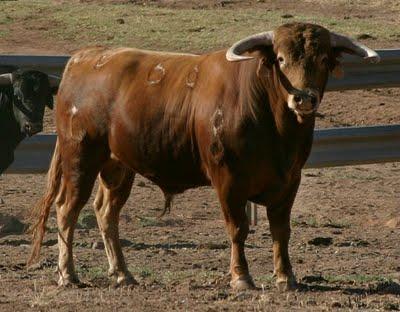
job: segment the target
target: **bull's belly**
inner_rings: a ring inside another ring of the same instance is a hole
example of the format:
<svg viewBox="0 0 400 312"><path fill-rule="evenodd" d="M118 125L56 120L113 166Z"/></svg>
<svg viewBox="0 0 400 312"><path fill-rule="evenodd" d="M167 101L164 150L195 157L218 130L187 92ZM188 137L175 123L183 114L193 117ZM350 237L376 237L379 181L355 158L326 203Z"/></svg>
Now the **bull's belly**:
<svg viewBox="0 0 400 312"><path fill-rule="evenodd" d="M136 172L150 180L159 186L164 191L171 193L180 193L188 189L211 184L195 162L190 162L190 159L176 158L164 158L164 157L156 159L154 158L150 161L145 159L142 155L138 155L138 153L131 153L116 156L120 159L120 161Z"/></svg>
<svg viewBox="0 0 400 312"><path fill-rule="evenodd" d="M117 138L110 138L109 142L112 155L135 172L147 178L156 184L164 191L170 193L180 193L187 189L211 184L201 168L201 163L197 152L193 151L189 143L176 145L176 142L164 142L156 140L144 140L140 136L126 135L121 135Z"/></svg>

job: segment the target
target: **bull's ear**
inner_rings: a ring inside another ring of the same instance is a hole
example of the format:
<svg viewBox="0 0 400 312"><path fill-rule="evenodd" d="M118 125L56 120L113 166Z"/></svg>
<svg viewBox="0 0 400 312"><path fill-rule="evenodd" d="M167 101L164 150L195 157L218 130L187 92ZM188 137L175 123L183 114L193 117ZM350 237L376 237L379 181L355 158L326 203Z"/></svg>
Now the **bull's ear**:
<svg viewBox="0 0 400 312"><path fill-rule="evenodd" d="M344 77L344 73L343 68L340 62L336 62L338 63L336 64L331 72L332 76L337 79L342 79Z"/></svg>
<svg viewBox="0 0 400 312"><path fill-rule="evenodd" d="M341 53L344 51L341 49L335 48L333 49L332 50L332 54L330 57L329 68L331 73L334 78L339 79L343 78L344 76L344 71L341 62L337 59L341 57Z"/></svg>
<svg viewBox="0 0 400 312"><path fill-rule="evenodd" d="M46 106L51 109L53 109L54 104L53 95L51 92L48 96L47 102Z"/></svg>

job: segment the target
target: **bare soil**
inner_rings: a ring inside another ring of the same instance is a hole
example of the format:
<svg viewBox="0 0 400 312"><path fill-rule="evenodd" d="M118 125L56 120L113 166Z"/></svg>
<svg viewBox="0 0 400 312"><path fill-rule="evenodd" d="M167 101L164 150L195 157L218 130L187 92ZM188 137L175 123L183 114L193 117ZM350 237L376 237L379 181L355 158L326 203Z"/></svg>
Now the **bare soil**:
<svg viewBox="0 0 400 312"><path fill-rule="evenodd" d="M93 222L93 213L89 203L82 212L75 240L76 266L82 281L88 285L84 288L58 288L56 284L57 253L55 211L51 212L40 264L28 271L24 265L29 253L30 236L26 234L0 234L0 311L22 311L27 310L52 311L152 311L156 310L219 311L303 311L340 310L369 311L400 310L400 163L304 170L302 183L293 210L290 252L299 287L297 291L281 294L275 289L273 277L271 238L265 212L259 209L259 225L251 228L246 250L251 272L259 289L251 291L236 293L229 288L229 245L220 208L214 191L207 187L187 191L176 198L171 214L157 220L163 206L163 195L155 185L141 177L137 178L130 197L122 212L121 221L121 237L127 262L139 285L132 289L115 289L107 277L107 262L99 233ZM400 89L381 89L346 92L327 93L321 107L317 124L318 128L400 123ZM291 1L167 1L123 1L138 5L164 6L178 9L183 7L208 8L257 6L261 9L284 9L295 13L307 11L339 17L382 19L397 19L400 8L397 1L299 1L295 4ZM45 175L4 175L0 177L0 212L4 215L12 215L23 221L44 190ZM29 31L27 36L22 29L17 37L13 31L5 43L1 42L0 50L4 52L27 53L67 53L75 47L71 45L56 46L53 40L42 35L40 31ZM388 42L373 41L375 47L399 47L398 39ZM46 112L46 133L54 130L52 112Z"/></svg>

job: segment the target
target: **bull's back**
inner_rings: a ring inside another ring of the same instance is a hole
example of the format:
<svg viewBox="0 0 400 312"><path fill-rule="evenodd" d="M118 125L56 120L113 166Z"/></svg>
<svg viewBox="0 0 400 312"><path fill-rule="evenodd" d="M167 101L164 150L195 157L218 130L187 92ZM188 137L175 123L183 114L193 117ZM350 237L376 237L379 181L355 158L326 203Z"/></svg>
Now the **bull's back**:
<svg viewBox="0 0 400 312"><path fill-rule="evenodd" d="M58 95L57 120L58 132L73 137L81 137L87 135L92 138L105 137L114 156L127 165L170 191L184 189L207 182L200 165L200 158L195 136L196 111L199 107L199 100L205 91L204 82L208 77L201 78L201 67L204 60L203 56L151 52L133 49L116 49L90 48L78 52L70 59L65 71ZM204 107L213 103L202 103Z"/></svg>

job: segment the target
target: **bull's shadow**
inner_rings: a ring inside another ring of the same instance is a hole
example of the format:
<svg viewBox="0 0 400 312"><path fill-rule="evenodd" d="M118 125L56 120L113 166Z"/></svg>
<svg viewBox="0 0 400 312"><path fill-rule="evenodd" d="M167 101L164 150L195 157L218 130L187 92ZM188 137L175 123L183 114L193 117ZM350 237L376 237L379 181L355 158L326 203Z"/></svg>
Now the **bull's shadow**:
<svg viewBox="0 0 400 312"><path fill-rule="evenodd" d="M308 283L302 282L298 283L297 291L306 293L307 292L321 292L340 291L345 294L350 295L371 295L375 294L382 295L400 295L400 284L394 281L388 280L389 281L379 282L374 285L362 287L353 287L338 285L327 285L324 283Z"/></svg>

